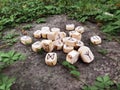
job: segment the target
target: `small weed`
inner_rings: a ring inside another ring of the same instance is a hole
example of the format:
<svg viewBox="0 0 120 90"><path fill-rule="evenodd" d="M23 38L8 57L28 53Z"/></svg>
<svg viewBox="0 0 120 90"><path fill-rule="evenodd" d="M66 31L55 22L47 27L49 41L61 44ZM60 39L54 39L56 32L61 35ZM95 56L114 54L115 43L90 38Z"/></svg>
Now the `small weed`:
<svg viewBox="0 0 120 90"><path fill-rule="evenodd" d="M83 90L98 90L98 88L94 86L85 86L84 85Z"/></svg>
<svg viewBox="0 0 120 90"><path fill-rule="evenodd" d="M109 34L104 34L106 35L106 39L104 40L109 41L115 41L119 43L120 43L120 37L118 36L113 36Z"/></svg>
<svg viewBox="0 0 120 90"><path fill-rule="evenodd" d="M97 87L102 89L100 90L110 88L110 86L114 84L113 82L108 75L101 77L97 77L95 84L96 88Z"/></svg>
<svg viewBox="0 0 120 90"><path fill-rule="evenodd" d="M66 61L63 61L62 64L64 66L68 69L69 69L71 75L78 79L79 79L80 73L75 66Z"/></svg>
<svg viewBox="0 0 120 90"><path fill-rule="evenodd" d="M39 54L43 54L44 52L43 48L38 51Z"/></svg>
<svg viewBox="0 0 120 90"><path fill-rule="evenodd" d="M22 27L24 28L21 29L26 30L28 30L33 27L31 26L33 25L29 24Z"/></svg>
<svg viewBox="0 0 120 90"><path fill-rule="evenodd" d="M2 33L0 31L0 39L2 39Z"/></svg>
<svg viewBox="0 0 120 90"><path fill-rule="evenodd" d="M46 19L44 18L40 18L36 20L36 23L39 23L37 24L41 23L45 23L46 21Z"/></svg>
<svg viewBox="0 0 120 90"><path fill-rule="evenodd" d="M108 42L113 40L112 36L108 35L107 36L105 40L108 41Z"/></svg>
<svg viewBox="0 0 120 90"><path fill-rule="evenodd" d="M68 66L71 64L66 61L64 61L63 60L62 65L67 67Z"/></svg>
<svg viewBox="0 0 120 90"><path fill-rule="evenodd" d="M98 52L103 55L109 54L107 53L109 52L105 49L99 49Z"/></svg>
<svg viewBox="0 0 120 90"><path fill-rule="evenodd" d="M2 41L3 39L3 42L9 46L10 46L17 42L18 39L16 37L19 35L13 32L8 34L4 36L3 35Z"/></svg>
<svg viewBox="0 0 120 90"><path fill-rule="evenodd" d="M71 70L70 73L71 75L78 78L79 79L78 77L80 76L80 72L76 70Z"/></svg>
<svg viewBox="0 0 120 90"><path fill-rule="evenodd" d="M7 52L0 52L0 73L2 69L12 64L16 61L20 60L24 60L25 58L26 57L22 54L15 51L11 51ZM0 90L10 90L10 88L15 81L15 78L9 78L8 76L1 74L0 75Z"/></svg>
<svg viewBox="0 0 120 90"><path fill-rule="evenodd" d="M64 66L70 70L76 70L76 67L69 63L70 62L64 61L62 63L63 67Z"/></svg>
<svg viewBox="0 0 120 90"><path fill-rule="evenodd" d="M120 83L118 83L117 86L117 90L120 90Z"/></svg>
<svg viewBox="0 0 120 90"><path fill-rule="evenodd" d="M22 54L15 51L11 51L7 52L6 53L4 52L0 52L0 63L2 63L1 69L2 68L3 68L14 63L16 61L20 60L24 60L25 58L26 57Z"/></svg>
<svg viewBox="0 0 120 90"><path fill-rule="evenodd" d="M0 74L0 90L10 90L10 88L15 81L15 78L9 78L8 76Z"/></svg>
<svg viewBox="0 0 120 90"><path fill-rule="evenodd" d="M110 90L112 85L114 85L113 81L112 81L108 75L101 77L100 76L96 78L96 80L93 86L85 86L84 85L83 90Z"/></svg>

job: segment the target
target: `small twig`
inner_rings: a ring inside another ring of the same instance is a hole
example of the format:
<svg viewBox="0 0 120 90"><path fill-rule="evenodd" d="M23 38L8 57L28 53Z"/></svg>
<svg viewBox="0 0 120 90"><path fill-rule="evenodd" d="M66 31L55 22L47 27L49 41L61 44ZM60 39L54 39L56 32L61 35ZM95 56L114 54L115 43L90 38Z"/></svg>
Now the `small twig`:
<svg viewBox="0 0 120 90"><path fill-rule="evenodd" d="M83 84L84 82L84 85L88 86L88 84L80 79L78 80L81 81Z"/></svg>
<svg viewBox="0 0 120 90"><path fill-rule="evenodd" d="M1 44L0 49L5 47L9 45L7 44L3 45L2 46Z"/></svg>

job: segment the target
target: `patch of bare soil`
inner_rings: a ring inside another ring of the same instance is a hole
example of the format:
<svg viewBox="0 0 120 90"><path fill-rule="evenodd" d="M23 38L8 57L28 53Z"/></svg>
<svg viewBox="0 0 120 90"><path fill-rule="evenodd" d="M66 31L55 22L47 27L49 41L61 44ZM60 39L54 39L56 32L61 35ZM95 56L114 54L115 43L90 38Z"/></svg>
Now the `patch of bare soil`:
<svg viewBox="0 0 120 90"><path fill-rule="evenodd" d="M11 50L15 50L23 53L27 55L27 59L24 61L19 61L7 68L2 71L6 74L17 78L15 83L12 87L12 90L82 90L81 88L83 87L84 83L78 80L77 80L70 75L67 69L66 69L61 65L62 61L64 61L66 55L61 51L55 51L58 55L58 62L56 66L52 67L47 66L44 61L46 53L40 54L35 53L32 51L30 46L25 46L18 41L15 45L8 49ZM83 63L79 58L78 62L75 65L77 66L79 71L80 71L81 75L80 74L80 79L88 84L93 84L96 77L99 76L109 75L114 81L120 82L120 44L119 44L116 42L112 41L108 41L106 40L106 36L100 32L99 28L96 25L89 22L87 22L84 24L82 24L74 20L68 20L66 16L64 15L55 15L55 16L47 18L47 22L42 24L34 24L33 22L33 27L32 29L28 31L28 35L32 36L33 37L32 33L36 30L39 29L44 26L54 27L58 27L62 30L60 31L66 31L64 32L68 33L65 29L65 25L70 23L74 23L76 26L81 25L82 25L86 28L85 33L83 33L82 41L84 42L86 46L90 47L95 56L95 60L92 63L88 64ZM94 35L100 35L103 41L102 44L97 46L93 45L90 44L90 42L89 38ZM108 50L108 54L104 56L97 52L102 48ZM21 35L19 36L22 36L21 32L19 28L15 29L15 31ZM37 39L34 39L34 41L37 41ZM24 25L24 24L20 26L20 27Z"/></svg>

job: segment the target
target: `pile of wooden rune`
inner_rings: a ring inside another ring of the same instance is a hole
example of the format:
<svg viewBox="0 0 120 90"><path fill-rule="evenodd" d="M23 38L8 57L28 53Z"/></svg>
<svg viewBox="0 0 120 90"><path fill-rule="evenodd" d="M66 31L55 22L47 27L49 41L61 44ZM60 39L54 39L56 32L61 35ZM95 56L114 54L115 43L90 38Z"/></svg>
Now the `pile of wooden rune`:
<svg viewBox="0 0 120 90"><path fill-rule="evenodd" d="M89 63L93 61L94 60L94 56L92 52L89 47L85 46L83 42L81 41L82 35L85 31L85 28L82 26L77 26L76 28L74 24L67 24L66 26L66 30L70 31L69 32L67 37L67 34L65 32L61 32L60 29L61 28L55 28L55 27L50 29L50 27L42 27L41 30L36 30L33 34L34 38L41 39L39 38L43 38L43 40L41 41L37 41L33 43L32 43L33 41L31 37L29 36L22 36L20 40L21 40L21 43L25 45L30 44L32 44L31 47L34 52L38 52L42 49L47 52L45 59L45 63L50 66L52 66L56 65L57 61L57 53L53 52L55 50L63 50L64 53L67 53L66 57L66 61L67 61L72 64L76 63L79 59L80 57L82 61L86 63ZM90 41L94 44L100 44L102 41L100 37L96 35L90 37Z"/></svg>

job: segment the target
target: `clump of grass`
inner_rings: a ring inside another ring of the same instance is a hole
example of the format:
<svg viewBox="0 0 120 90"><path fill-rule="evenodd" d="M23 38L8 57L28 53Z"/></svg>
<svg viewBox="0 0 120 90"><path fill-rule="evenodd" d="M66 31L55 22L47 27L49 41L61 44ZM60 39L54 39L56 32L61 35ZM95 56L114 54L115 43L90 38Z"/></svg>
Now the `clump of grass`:
<svg viewBox="0 0 120 90"><path fill-rule="evenodd" d="M33 25L29 24L22 27L23 30L29 30L29 29L33 27L31 26Z"/></svg>
<svg viewBox="0 0 120 90"><path fill-rule="evenodd" d="M117 85L117 90L120 90L120 83L115 84Z"/></svg>
<svg viewBox="0 0 120 90"><path fill-rule="evenodd" d="M39 54L43 54L44 53L44 49L42 47L38 52Z"/></svg>
<svg viewBox="0 0 120 90"><path fill-rule="evenodd" d="M99 49L98 52L103 55L109 54L107 53L109 52L105 49Z"/></svg>
<svg viewBox="0 0 120 90"><path fill-rule="evenodd" d="M70 73L71 75L79 79L78 77L80 76L80 72L76 70L71 70Z"/></svg>
<svg viewBox="0 0 120 90"><path fill-rule="evenodd" d="M64 61L63 60L62 65L68 69L70 74L79 80L80 73L75 66L66 61Z"/></svg>
<svg viewBox="0 0 120 90"><path fill-rule="evenodd" d="M0 75L0 90L10 90L10 88L15 81L15 78L9 78L8 76L1 74Z"/></svg>
<svg viewBox="0 0 120 90"><path fill-rule="evenodd" d="M26 57L22 54L15 51L11 51L7 52L0 52L0 63L3 63L3 67L0 68L3 68L7 66L10 65L19 60L24 60L25 58Z"/></svg>
<svg viewBox="0 0 120 90"><path fill-rule="evenodd" d="M46 19L44 18L40 18L36 20L36 23L39 23L37 24L41 23L45 23L46 21Z"/></svg>
<svg viewBox="0 0 120 90"><path fill-rule="evenodd" d="M116 84L112 81L108 75L104 75L106 76L98 76L96 79L94 84L92 85L87 85L82 88L82 90L120 90L120 84L118 84L120 83Z"/></svg>
<svg viewBox="0 0 120 90"><path fill-rule="evenodd" d="M6 52L0 52L0 73L2 70L3 69L10 65L19 60L25 60L25 56L22 54L15 51L10 51ZM11 87L15 81L15 78L9 78L8 76L1 74L0 75L0 90L10 90Z"/></svg>
<svg viewBox="0 0 120 90"><path fill-rule="evenodd" d="M11 32L7 34L2 37L2 42L8 46L11 46L19 40L17 38L18 34L14 32Z"/></svg>

